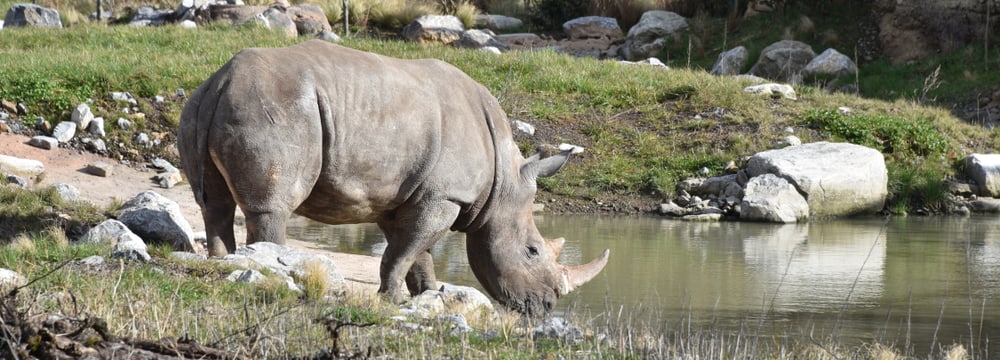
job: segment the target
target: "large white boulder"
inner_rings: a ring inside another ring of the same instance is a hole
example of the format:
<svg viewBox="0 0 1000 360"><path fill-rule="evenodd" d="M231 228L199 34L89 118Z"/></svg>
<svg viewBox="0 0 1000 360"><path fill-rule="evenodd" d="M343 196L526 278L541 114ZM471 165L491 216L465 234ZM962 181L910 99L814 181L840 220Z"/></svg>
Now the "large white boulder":
<svg viewBox="0 0 1000 360"><path fill-rule="evenodd" d="M1000 154L972 154L965 159L966 171L968 177L975 181L978 187L978 193L980 196L995 197L1000 197Z"/></svg>
<svg viewBox="0 0 1000 360"><path fill-rule="evenodd" d="M809 215L809 206L805 199L798 193L797 189L786 180L773 174L765 174L751 178L744 189L744 196L740 205L740 216L741 220L783 223L794 223L807 220Z"/></svg>
<svg viewBox="0 0 1000 360"><path fill-rule="evenodd" d="M794 186L807 200L811 217L831 217L875 213L883 209L888 192L888 176L883 155L876 150L862 146L846 143L817 142L766 151L753 155L747 163L745 170L750 178L766 174L773 174L785 179Z"/></svg>

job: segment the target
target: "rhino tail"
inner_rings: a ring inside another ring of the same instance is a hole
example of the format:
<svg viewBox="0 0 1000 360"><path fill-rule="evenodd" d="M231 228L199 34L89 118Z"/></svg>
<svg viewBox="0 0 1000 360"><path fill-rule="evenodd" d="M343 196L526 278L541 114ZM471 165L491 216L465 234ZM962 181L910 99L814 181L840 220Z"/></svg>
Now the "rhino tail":
<svg viewBox="0 0 1000 360"><path fill-rule="evenodd" d="M215 166L210 154L208 141L215 116L217 99L209 99L205 96L217 97L221 90L209 91L215 77L212 77L193 92L182 112L178 132L178 149L181 159L184 173L193 191L195 198L199 205L204 206L206 202L205 181L206 166ZM220 88L228 84L227 80Z"/></svg>

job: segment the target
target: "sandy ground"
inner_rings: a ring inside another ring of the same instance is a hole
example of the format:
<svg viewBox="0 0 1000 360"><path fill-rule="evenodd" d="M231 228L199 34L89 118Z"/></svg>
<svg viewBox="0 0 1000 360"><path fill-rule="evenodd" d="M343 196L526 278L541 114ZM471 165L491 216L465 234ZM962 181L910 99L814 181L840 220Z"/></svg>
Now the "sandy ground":
<svg viewBox="0 0 1000 360"><path fill-rule="evenodd" d="M123 202L146 190L152 190L178 203L184 216L195 231L204 231L204 226L198 206L187 183L182 183L170 189L162 188L151 180L154 171L143 171L91 153L61 148L46 150L27 145L29 138L25 136L6 133L0 133L0 154L15 157L40 161L45 165L45 171L40 181L32 186L42 187L58 183L66 183L74 186L80 190L82 199L103 206L117 200ZM322 254L333 259L342 273L348 279L350 288L366 292L374 292L378 285L379 258L360 255L337 253L322 250L313 244L288 238L288 245L299 249ZM103 162L115 165L110 177L99 177L83 172L87 165L96 162ZM244 241L245 229L237 225L237 242Z"/></svg>

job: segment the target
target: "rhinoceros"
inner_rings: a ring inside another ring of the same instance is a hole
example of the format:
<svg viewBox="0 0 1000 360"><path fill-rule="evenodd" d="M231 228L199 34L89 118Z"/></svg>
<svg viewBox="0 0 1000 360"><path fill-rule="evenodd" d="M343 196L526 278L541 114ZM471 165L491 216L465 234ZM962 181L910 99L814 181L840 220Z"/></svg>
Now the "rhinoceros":
<svg viewBox="0 0 1000 360"><path fill-rule="evenodd" d="M248 244L263 241L284 244L287 218L293 213L327 224L376 223L387 238L387 246L381 260L379 292L396 302L437 286L430 248L450 230L466 233L469 264L476 277L492 297L509 308L528 314L543 314L552 308L557 299L594 278L608 262L608 250L586 265L570 266L556 262L565 239L543 239L531 216L537 178L553 175L567 160L570 153L524 158L513 140L507 116L487 89L453 66L439 60L403 60L360 51L314 39L288 48L242 50L194 91L183 110L178 131L178 147L184 171L204 216L210 256L221 256L235 251L234 214L238 205L245 215Z"/></svg>

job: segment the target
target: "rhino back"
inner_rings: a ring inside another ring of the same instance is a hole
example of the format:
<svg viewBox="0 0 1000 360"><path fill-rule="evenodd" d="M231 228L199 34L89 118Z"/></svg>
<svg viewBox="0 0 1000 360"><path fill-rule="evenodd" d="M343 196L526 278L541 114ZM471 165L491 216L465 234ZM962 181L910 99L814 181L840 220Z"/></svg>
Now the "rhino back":
<svg viewBox="0 0 1000 360"><path fill-rule="evenodd" d="M487 122L487 116L503 116L495 99L480 85L452 66L436 60L402 60L384 57L317 41L310 42L283 49L254 49L241 52L223 69L229 76L219 76L219 81L229 81L229 85L217 85L218 96L209 146L213 157L219 161L251 161L256 157L276 157L279 162L300 165L281 169L281 176L295 177L288 189L273 189L305 198L295 212L326 223L372 222L408 201L449 200L465 205L474 203L487 193L493 178L494 140ZM249 181L260 174L229 174L230 182ZM496 121L508 137L509 131L504 118Z"/></svg>

